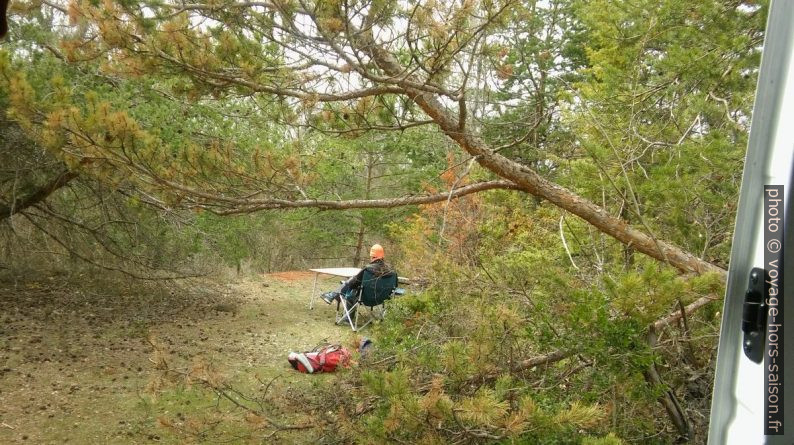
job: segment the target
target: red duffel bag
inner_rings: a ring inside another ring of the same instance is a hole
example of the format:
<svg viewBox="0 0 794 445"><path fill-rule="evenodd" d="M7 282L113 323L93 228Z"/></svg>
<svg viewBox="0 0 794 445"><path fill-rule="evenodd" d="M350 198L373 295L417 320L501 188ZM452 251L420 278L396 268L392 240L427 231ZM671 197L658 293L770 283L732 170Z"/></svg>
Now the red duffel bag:
<svg viewBox="0 0 794 445"><path fill-rule="evenodd" d="M349 366L351 355L349 351L340 345L325 345L315 348L313 351L301 353L291 352L288 357L288 361L293 368L301 372L308 373L332 372L340 365L345 367Z"/></svg>

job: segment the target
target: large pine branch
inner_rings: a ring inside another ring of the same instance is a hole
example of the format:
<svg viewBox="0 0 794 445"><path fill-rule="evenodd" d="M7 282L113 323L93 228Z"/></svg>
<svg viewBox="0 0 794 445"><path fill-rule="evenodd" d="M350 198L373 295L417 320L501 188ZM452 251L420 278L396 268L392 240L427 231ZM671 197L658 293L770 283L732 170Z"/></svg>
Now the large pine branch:
<svg viewBox="0 0 794 445"><path fill-rule="evenodd" d="M415 89L407 83L401 86L406 94L433 119L443 132L468 153L476 158L481 165L499 176L515 183L523 190L533 195L544 199L561 208L582 218L600 231L633 248L653 258L669 264L686 273L695 273L716 272L723 276L727 274L725 270L700 258L669 242L658 240L647 234L630 226L626 221L611 215L603 208L567 189L544 178L529 167L514 161L497 153L482 139L467 128L462 121L450 112L436 95ZM363 37L359 42L361 49L369 53L380 69L395 78L406 71L392 54L377 44L370 33L362 33Z"/></svg>
<svg viewBox="0 0 794 445"><path fill-rule="evenodd" d="M0 204L0 221L4 220L15 214L43 201L54 192L68 184L70 181L78 176L76 172L65 170L57 174L45 184L28 195L17 198L11 198L9 206Z"/></svg>
<svg viewBox="0 0 794 445"><path fill-rule="evenodd" d="M521 190L516 184L506 180L498 180L478 182L454 188L447 191L424 195L413 195L391 198L369 199L330 200L314 199L310 198L299 200L272 198L240 198L221 195L190 187L171 181L159 179L160 183L170 189L180 191L191 197L191 201L181 203L186 207L207 209L217 214L222 215L249 213L266 210L309 208L328 210L337 210L383 208L393 208L402 206L432 204L459 198L464 196L489 190Z"/></svg>

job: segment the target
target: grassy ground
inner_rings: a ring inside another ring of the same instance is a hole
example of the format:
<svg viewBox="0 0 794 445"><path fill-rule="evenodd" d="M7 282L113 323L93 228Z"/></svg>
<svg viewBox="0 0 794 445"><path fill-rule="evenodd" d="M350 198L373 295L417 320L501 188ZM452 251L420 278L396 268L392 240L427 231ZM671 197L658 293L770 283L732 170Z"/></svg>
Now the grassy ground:
<svg viewBox="0 0 794 445"><path fill-rule="evenodd" d="M307 443L323 433L316 428L294 431L279 431L265 419L241 412L199 385L189 385L177 377L162 379L152 362L153 340L170 367L179 370L208 369L245 394L264 394L260 401L271 419L282 425L311 425L319 422L306 405L305 391L332 377L328 375L304 375L292 370L286 360L287 352L307 350L322 342L353 344L357 341L350 329L333 325L334 308L317 299L313 312L307 309L314 274L295 272L245 278L227 285L200 286L148 293L120 286L114 290L93 291L79 286L56 285L54 280L4 286L0 294L0 443L158 443L215 442L221 435L235 443L261 443L264 431L280 443ZM324 291L339 286L334 279L320 279L318 287ZM261 427L261 433L249 434Z"/></svg>

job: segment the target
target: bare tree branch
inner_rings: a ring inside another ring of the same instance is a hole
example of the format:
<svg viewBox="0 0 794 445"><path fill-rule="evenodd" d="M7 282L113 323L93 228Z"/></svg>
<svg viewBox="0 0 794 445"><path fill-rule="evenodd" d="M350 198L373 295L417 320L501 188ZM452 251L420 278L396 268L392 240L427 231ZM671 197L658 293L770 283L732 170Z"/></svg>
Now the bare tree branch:
<svg viewBox="0 0 794 445"><path fill-rule="evenodd" d="M391 208L403 206L429 204L459 198L466 195L483 191L500 189L507 190L516 190L520 188L509 181L499 180L472 184L455 189L449 192L420 196L406 196L398 198L375 199L339 200L316 200L312 199L298 200L271 199L257 200L251 200L247 202L238 202L236 206L230 209L216 210L209 206L199 204L191 205L195 207L204 208L220 215L247 213L265 210L305 208L317 208L325 210L335 210L377 208ZM204 198L213 199L211 195L200 193Z"/></svg>
<svg viewBox="0 0 794 445"><path fill-rule="evenodd" d="M516 372L530 369L537 366L545 365L555 363L576 354L574 351L565 351L559 350L540 356L529 358L518 363L513 367L513 371Z"/></svg>
<svg viewBox="0 0 794 445"><path fill-rule="evenodd" d="M68 184L73 179L77 177L79 173L67 170L64 170L57 174L47 183L28 195L20 198L12 198L10 205L0 205L0 221L10 217L44 200L54 192Z"/></svg>
<svg viewBox="0 0 794 445"><path fill-rule="evenodd" d="M703 297L702 297L685 306L683 311L679 310L674 311L668 315L656 321L651 325L651 329L658 331L664 327L681 319L684 315L688 316L709 303L721 300L723 298L719 295L708 295Z"/></svg>

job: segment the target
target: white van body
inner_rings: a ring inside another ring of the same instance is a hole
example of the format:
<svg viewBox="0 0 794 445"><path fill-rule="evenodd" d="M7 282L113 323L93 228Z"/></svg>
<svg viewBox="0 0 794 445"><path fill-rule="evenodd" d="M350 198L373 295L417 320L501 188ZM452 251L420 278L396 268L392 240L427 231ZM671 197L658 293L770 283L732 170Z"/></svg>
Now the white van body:
<svg viewBox="0 0 794 445"><path fill-rule="evenodd" d="M774 0L770 6L757 90L734 235L722 321L712 402L708 444L714 445L794 444L794 295L794 261L792 232L791 197L794 193L792 178L794 159L794 0ZM767 391L764 361L756 364L746 356L743 350L742 313L751 268L764 266L764 185L783 185L785 194L784 206L783 243L783 312L784 328L781 349L784 359L782 389L782 435L765 435L765 399Z"/></svg>

